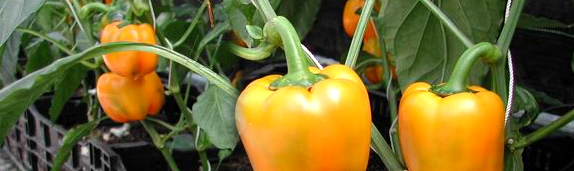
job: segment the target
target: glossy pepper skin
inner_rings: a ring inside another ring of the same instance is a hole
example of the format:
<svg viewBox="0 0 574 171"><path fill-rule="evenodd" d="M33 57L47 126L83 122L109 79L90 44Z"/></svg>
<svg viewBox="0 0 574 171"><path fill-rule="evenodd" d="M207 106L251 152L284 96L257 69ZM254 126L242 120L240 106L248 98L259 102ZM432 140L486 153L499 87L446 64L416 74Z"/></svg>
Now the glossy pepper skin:
<svg viewBox="0 0 574 171"><path fill-rule="evenodd" d="M356 28L359 21L360 17L356 12L358 9L362 8L365 2L364 0L348 0L345 5L343 13L343 25L344 29L348 36L353 36ZM376 34L374 24L372 20L369 20L366 27L364 34L363 40L367 40L376 37ZM378 6L376 4L375 6L375 10L378 10Z"/></svg>
<svg viewBox="0 0 574 171"><path fill-rule="evenodd" d="M96 88L98 99L105 113L114 121L122 123L141 120L145 118L149 115L156 115L160 110L164 103L164 99L163 86L160 79L156 73L154 72L139 78L138 79L123 77L113 73L105 73L98 79Z"/></svg>
<svg viewBox="0 0 574 171"><path fill-rule="evenodd" d="M138 77L146 75L154 71L158 61L157 55L152 53L137 51L124 51L120 52L116 52L104 55L103 57L106 65L112 72L125 77ZM129 24L120 28L117 26L122 22L116 21L107 25L102 31L100 41L103 44L111 42L138 42L152 44L156 44L155 32L150 24L141 24L137 25L133 24Z"/></svg>
<svg viewBox="0 0 574 171"><path fill-rule="evenodd" d="M255 171L354 171L365 170L367 165L370 147L370 124L371 120L369 100L366 89L360 79L353 70L343 65L331 65L318 72L329 77L318 82L308 89L298 86L287 86L274 91L268 88L270 84L281 76L277 75L270 75L254 81L248 85L238 98L236 109L236 123L242 141Z"/></svg>
<svg viewBox="0 0 574 171"><path fill-rule="evenodd" d="M499 96L493 92L477 86L467 87L473 92L466 92L458 93L444 97L439 96L429 91L430 84L420 82L412 84L405 90L399 106L399 116L398 123L400 143L405 162L409 171L502 171L503 167L504 135L504 109L503 104Z"/></svg>

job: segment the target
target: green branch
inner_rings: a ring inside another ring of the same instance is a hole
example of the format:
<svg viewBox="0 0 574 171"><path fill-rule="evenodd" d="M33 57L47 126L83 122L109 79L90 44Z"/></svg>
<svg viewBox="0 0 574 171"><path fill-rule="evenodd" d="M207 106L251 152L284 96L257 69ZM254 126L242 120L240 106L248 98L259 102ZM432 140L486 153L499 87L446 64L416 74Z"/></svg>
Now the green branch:
<svg viewBox="0 0 574 171"><path fill-rule="evenodd" d="M369 22L372 10L375 3L375 0L366 0L366 2L363 7L361 13L359 21L355 30L351 44L345 60L345 65L351 68L354 68L360 49L361 44L363 39L365 29L367 25L367 22Z"/></svg>
<svg viewBox="0 0 574 171"><path fill-rule="evenodd" d="M513 144L510 146L514 149L518 149L523 148L547 136L574 120L574 110L571 110L566 114L559 119L543 127L528 135L523 137Z"/></svg>
<svg viewBox="0 0 574 171"><path fill-rule="evenodd" d="M193 19L189 26L180 39L173 44L173 47L177 47L184 43L185 41L189 36L197 24L203 13L207 5L207 0L204 0L204 1L197 11L196 14Z"/></svg>

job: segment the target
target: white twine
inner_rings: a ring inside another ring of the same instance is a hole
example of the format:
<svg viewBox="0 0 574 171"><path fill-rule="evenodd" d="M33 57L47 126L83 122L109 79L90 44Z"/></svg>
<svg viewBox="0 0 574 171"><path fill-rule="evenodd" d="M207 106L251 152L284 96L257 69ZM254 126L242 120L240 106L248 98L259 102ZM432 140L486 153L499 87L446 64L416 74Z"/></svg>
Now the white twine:
<svg viewBox="0 0 574 171"><path fill-rule="evenodd" d="M513 101L514 91L514 70L513 66L512 57L510 50L508 50L508 55L507 53L508 61L509 74L508 93L508 97L506 109L505 114L505 126L511 114ZM506 23L510 14L510 10L512 2L512 0L508 0L507 2L505 14L505 23Z"/></svg>

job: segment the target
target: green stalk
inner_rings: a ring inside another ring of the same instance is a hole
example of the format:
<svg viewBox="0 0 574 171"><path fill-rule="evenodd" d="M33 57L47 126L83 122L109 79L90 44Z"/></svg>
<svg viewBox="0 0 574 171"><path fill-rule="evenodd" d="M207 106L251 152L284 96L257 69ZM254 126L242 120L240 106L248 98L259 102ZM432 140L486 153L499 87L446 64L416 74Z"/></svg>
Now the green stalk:
<svg viewBox="0 0 574 171"><path fill-rule="evenodd" d="M497 42L497 46L501 48L502 58L493 69L492 73L495 80L494 83L494 91L501 96L502 99L505 105L508 101L508 88L506 75L507 71L506 66L507 68L507 56L509 47L519 19L521 13L525 3L525 0L515 0L511 6L510 13L508 19L504 25L502 29L501 34Z"/></svg>
<svg viewBox="0 0 574 171"><path fill-rule="evenodd" d="M77 12L75 11L78 11L80 6L77 0L66 0L71 12L75 19L80 29L86 36L91 44L95 44L96 41L94 39L91 33L91 26L89 21L85 22L83 21L86 19L81 19Z"/></svg>
<svg viewBox="0 0 574 171"><path fill-rule="evenodd" d="M46 35L35 31L30 29L22 28L17 28L16 31L29 34L40 38L45 40L56 46L57 48L68 55L74 55L75 53L70 49L56 40Z"/></svg>
<svg viewBox="0 0 574 171"><path fill-rule="evenodd" d="M468 48L472 47L474 44L447 16L430 0L419 0L438 18L439 18L442 23L446 25L449 30L451 30L460 41Z"/></svg>
<svg viewBox="0 0 574 171"><path fill-rule="evenodd" d="M270 85L270 89L277 89L281 87L288 86L297 86L308 87L319 81L325 78L321 75L317 75L310 72L307 68L307 64L305 55L300 44L300 40L294 28L291 24L285 17L279 16L268 22L265 27L264 30L268 35L273 36L278 34L281 38L287 61L288 71L286 75L280 78L275 81Z"/></svg>
<svg viewBox="0 0 574 171"><path fill-rule="evenodd" d="M251 0L254 5L265 19L267 22L272 20L277 17L277 14L276 14L268 0Z"/></svg>
<svg viewBox="0 0 574 171"><path fill-rule="evenodd" d="M382 64L383 70L384 80L387 84L386 91L389 108L390 114L390 119L391 123L394 122L398 115L397 104L395 89L393 85L393 81L391 69L390 65L387 59L386 46L383 36L379 36L379 43L381 52ZM392 142L392 148L395 153L397 159L403 164L403 158L400 146L398 135L398 130L391 127L390 137Z"/></svg>
<svg viewBox="0 0 574 171"><path fill-rule="evenodd" d="M237 45L233 43L227 43L223 44L228 48L230 52L238 56L248 60L260 60L264 59L268 57L274 52L277 47L276 45L266 42L262 43L256 47L250 48L245 48Z"/></svg>
<svg viewBox="0 0 574 171"><path fill-rule="evenodd" d="M36 36L45 40L51 43L57 47L60 50L68 55L73 55L75 54L72 50L67 48L66 46L55 40L44 34L37 32L33 30L22 28L18 28L15 30L23 33L27 33ZM100 66L86 61L81 61L80 63L85 66L91 69L96 69Z"/></svg>
<svg viewBox="0 0 574 171"><path fill-rule="evenodd" d="M498 38L497 45L500 48L503 55L506 55L507 53L515 31L520 15L525 4L525 0L514 0L512 5L510 11L508 18L502 29L500 37Z"/></svg>
<svg viewBox="0 0 574 171"><path fill-rule="evenodd" d="M469 91L466 84L467 77L473 65L477 59L482 58L488 63L494 63L498 61L501 57L501 53L497 46L486 42L482 42L471 47L464 52L458 60L449 79L447 83L443 85L433 86L430 90L435 93L442 96L446 96L462 92L467 92Z"/></svg>
<svg viewBox="0 0 574 171"><path fill-rule="evenodd" d="M199 151L200 160L202 164L201 167L202 167L202 171L209 171L211 170L211 166L208 159L207 152L202 150L203 151Z"/></svg>
<svg viewBox="0 0 574 171"><path fill-rule="evenodd" d="M189 36L197 24L203 13L207 5L207 0L204 0L204 1L198 9L197 12L189 26L185 32L180 39L173 44L173 47L177 47L184 43L185 41Z"/></svg>
<svg viewBox="0 0 574 171"><path fill-rule="evenodd" d="M147 124L145 120L140 121L146 131L150 136L151 137L153 142L156 147L161 153L165 159L169 166L172 171L180 171L180 170L175 162L171 153L169 149L165 147L165 144L161 141L161 137L157 131L152 126Z"/></svg>
<svg viewBox="0 0 574 171"><path fill-rule="evenodd" d="M559 119L543 127L528 135L523 137L511 146L515 149L518 149L523 148L547 136L574 120L574 110L570 110L570 111Z"/></svg>
<svg viewBox="0 0 574 171"><path fill-rule="evenodd" d="M399 160L395 157L393 152L388 145L374 124L371 123L371 145L374 150L379 156L385 165L388 170L392 171L405 171Z"/></svg>
<svg viewBox="0 0 574 171"><path fill-rule="evenodd" d="M180 171L170 151L170 149L163 147L165 148L158 149L161 153L165 159L168 164L169 168L170 166L171 171Z"/></svg>
<svg viewBox="0 0 574 171"><path fill-rule="evenodd" d="M93 3L89 3L83 6L82 7L79 12L79 15L82 20L84 20L88 19L93 12L101 12L106 13L109 11L109 7L106 5L100 2L91 2Z"/></svg>
<svg viewBox="0 0 574 171"><path fill-rule="evenodd" d="M364 33L367 23L370 19L371 14L373 7L375 3L375 0L366 0L366 1L362 9L359 21L355 30L351 44L345 60L345 65L351 68L354 68L360 49L361 44L363 39Z"/></svg>

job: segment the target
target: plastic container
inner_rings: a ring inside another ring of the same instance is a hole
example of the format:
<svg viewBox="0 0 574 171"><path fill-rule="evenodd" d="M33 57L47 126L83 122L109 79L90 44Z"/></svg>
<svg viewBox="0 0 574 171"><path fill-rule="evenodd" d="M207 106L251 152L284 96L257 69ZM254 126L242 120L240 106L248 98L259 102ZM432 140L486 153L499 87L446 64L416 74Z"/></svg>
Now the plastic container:
<svg viewBox="0 0 574 171"><path fill-rule="evenodd" d="M62 141L65 134L66 130L59 125L55 124L38 112L34 106L31 106L22 116L17 122L12 132L6 137L5 146L8 150L12 158L26 170L37 171L49 171L52 166L53 160L56 156L57 151L62 145ZM68 160L62 167L61 171L126 171L118 155L107 146L95 140L82 140L73 149Z"/></svg>

